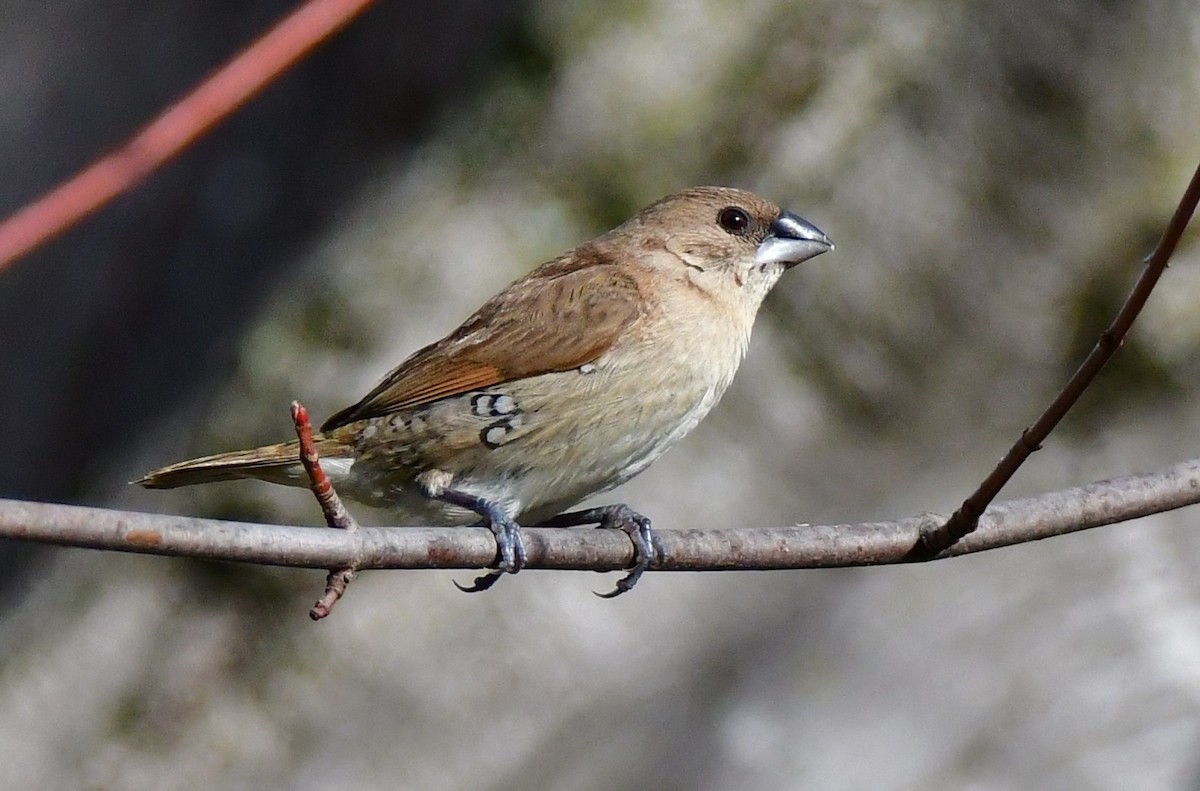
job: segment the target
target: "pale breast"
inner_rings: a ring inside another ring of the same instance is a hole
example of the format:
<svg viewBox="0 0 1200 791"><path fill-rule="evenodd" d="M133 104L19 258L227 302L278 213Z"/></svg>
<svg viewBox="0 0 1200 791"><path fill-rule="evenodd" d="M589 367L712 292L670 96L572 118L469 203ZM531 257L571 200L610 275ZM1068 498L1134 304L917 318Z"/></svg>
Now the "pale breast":
<svg viewBox="0 0 1200 791"><path fill-rule="evenodd" d="M531 378L495 390L510 395L523 411L521 428L503 435L503 440L487 457L459 470L460 481L494 489L498 478L526 521L540 521L566 509L588 496L614 488L645 470L698 424L718 402L731 381L746 348L742 337L712 323L701 323L683 332L667 333L668 342L652 334L617 349L582 369Z"/></svg>
<svg viewBox="0 0 1200 791"><path fill-rule="evenodd" d="M718 401L731 381L746 348L749 331L730 324L721 313L701 310L699 316L669 310L593 362L572 370L529 377L442 400L399 414L373 420L361 431L358 456L350 473L355 499L391 506L410 522L467 524L476 520L474 513L424 499L413 479L424 470L439 469L450 475L449 486L493 501L528 524L551 517L592 494L611 489L639 474L694 428Z"/></svg>

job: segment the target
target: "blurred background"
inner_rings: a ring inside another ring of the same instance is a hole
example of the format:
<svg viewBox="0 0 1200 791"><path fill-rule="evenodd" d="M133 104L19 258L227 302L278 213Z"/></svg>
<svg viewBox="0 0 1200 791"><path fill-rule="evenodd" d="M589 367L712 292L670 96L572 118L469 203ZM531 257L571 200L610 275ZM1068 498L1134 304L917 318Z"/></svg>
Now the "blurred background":
<svg viewBox="0 0 1200 791"><path fill-rule="evenodd" d="M170 460L290 437L287 403L301 397L319 419L357 398L407 353L452 329L488 296L540 263L681 186L715 182L755 189L827 230L838 249L788 274L761 313L749 357L722 405L682 445L614 496L651 515L660 529L864 520L953 508L1048 401L1112 317L1200 157L1200 7L1190 0L949 2L475 2L382 3L145 185L0 275L0 496L314 525L322 521L308 494L249 482L170 492L140 492L125 483ZM1200 511L1191 510L924 567L785 573L649 574L632 595L601 602L614 576L528 571L477 597L453 589L469 572L373 572L360 578L327 622L307 619L324 573L0 544L0 788L839 789L1194 789L1200 786ZM289 8L286 2L48 4L9 1L0 32L0 207L4 216L123 139ZM1115 363L1004 495L1026 495L1200 457L1200 245L1192 232Z"/></svg>

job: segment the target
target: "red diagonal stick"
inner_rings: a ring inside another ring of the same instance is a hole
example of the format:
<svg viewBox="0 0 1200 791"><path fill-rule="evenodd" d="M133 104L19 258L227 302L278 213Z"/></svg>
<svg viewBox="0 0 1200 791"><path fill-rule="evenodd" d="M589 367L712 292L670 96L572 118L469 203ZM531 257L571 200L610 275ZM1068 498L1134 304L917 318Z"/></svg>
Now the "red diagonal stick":
<svg viewBox="0 0 1200 791"><path fill-rule="evenodd" d="M121 148L106 155L0 223L0 270L125 192L251 98L267 84L369 6L373 0L308 0L142 129Z"/></svg>

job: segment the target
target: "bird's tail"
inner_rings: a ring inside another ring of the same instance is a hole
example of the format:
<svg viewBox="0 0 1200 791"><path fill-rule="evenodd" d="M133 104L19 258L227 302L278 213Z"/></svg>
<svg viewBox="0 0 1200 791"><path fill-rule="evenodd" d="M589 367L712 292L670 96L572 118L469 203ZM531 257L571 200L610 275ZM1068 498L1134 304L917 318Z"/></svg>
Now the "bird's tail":
<svg viewBox="0 0 1200 791"><path fill-rule="evenodd" d="M178 462L150 472L134 483L153 489L166 489L199 484L250 478L288 485L306 485L308 480L300 462L298 441L293 441L244 450L224 453ZM318 435L313 438L319 457L332 459L347 456L348 447L330 437Z"/></svg>

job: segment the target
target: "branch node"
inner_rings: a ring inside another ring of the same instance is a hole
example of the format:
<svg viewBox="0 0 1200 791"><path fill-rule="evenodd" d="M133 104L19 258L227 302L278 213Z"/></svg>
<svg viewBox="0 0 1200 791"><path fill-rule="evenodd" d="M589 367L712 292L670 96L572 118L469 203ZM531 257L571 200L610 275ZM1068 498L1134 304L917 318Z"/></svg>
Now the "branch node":
<svg viewBox="0 0 1200 791"><path fill-rule="evenodd" d="M974 506L969 501L965 501L956 512L947 519L936 513L926 512L918 515L920 522L917 538L912 547L902 559L906 562L922 562L935 559L966 535L978 528L979 514L974 512Z"/></svg>

